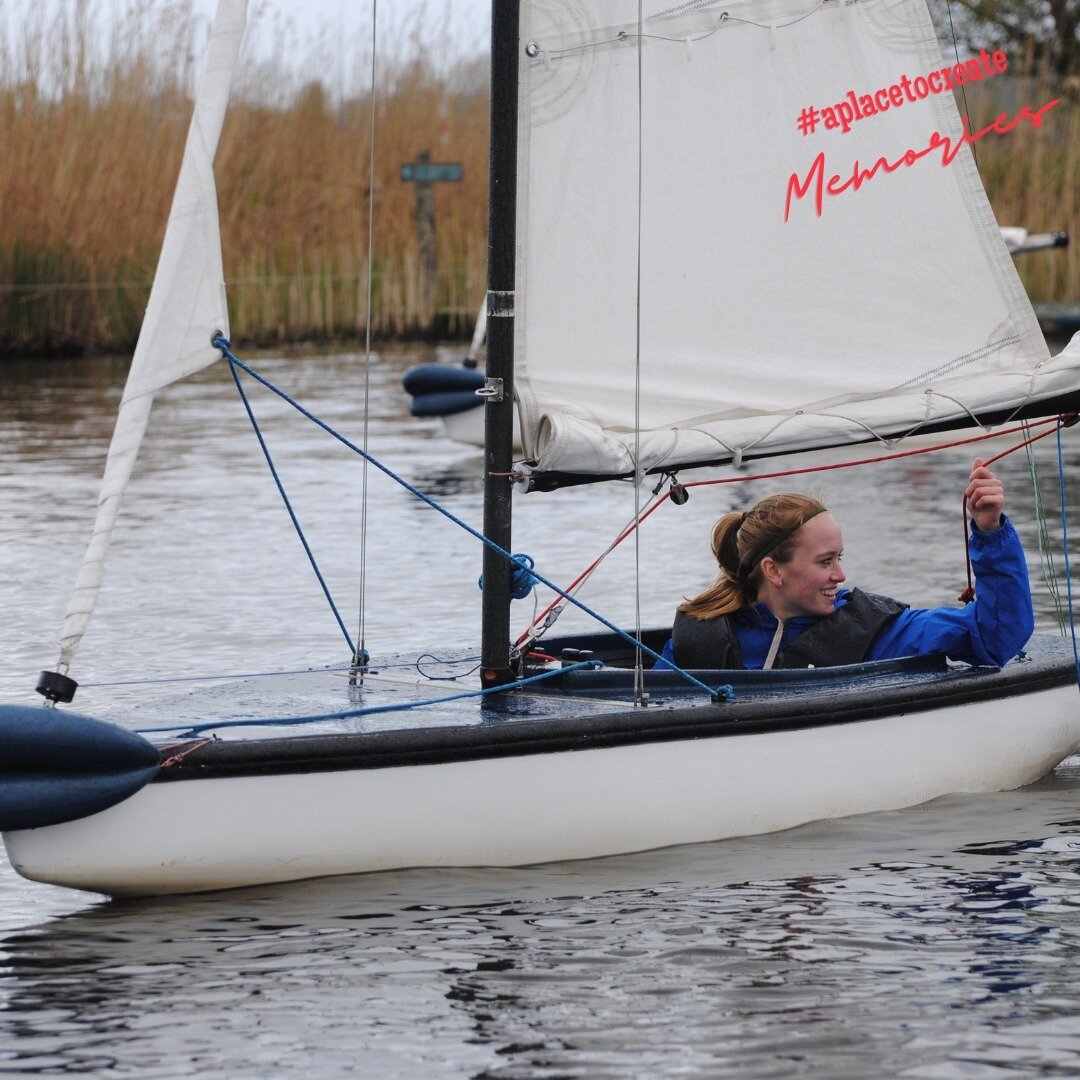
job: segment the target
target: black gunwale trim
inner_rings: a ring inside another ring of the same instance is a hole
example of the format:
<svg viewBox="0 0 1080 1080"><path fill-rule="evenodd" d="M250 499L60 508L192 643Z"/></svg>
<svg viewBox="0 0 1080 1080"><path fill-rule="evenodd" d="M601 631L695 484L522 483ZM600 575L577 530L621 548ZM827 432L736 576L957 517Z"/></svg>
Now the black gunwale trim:
<svg viewBox="0 0 1080 1080"><path fill-rule="evenodd" d="M1004 669L974 669L944 672L941 678L909 684L800 694L794 699L752 700L671 708L626 709L611 713L508 722L495 725L455 726L236 741L215 741L197 749L172 768L162 770L154 782L374 769L436 764L686 740L788 732L892 717L1038 692L1076 683L1076 670L1070 658L1016 663Z"/></svg>

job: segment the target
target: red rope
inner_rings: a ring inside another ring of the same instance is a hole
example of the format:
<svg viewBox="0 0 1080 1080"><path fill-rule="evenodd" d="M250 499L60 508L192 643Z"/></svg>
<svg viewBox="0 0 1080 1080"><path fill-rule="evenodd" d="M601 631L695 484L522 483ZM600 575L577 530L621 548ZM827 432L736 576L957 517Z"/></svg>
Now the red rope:
<svg viewBox="0 0 1080 1080"><path fill-rule="evenodd" d="M571 594L596 568L604 558L620 544L670 497L670 492L667 492L651 507L621 533L603 554L597 558L576 577L564 591ZM523 632L515 642L515 646L521 646L536 627L542 624L544 620L560 603L564 598L560 593L545 609L536 616L527 630Z"/></svg>
<svg viewBox="0 0 1080 1080"><path fill-rule="evenodd" d="M967 510L966 498L962 497L962 503L961 510L963 525L967 583L966 587L958 597L958 601L967 604L975 599L975 592L970 552L968 544L970 536L970 522ZM988 467L1010 454L1039 440L1053 434L1057 431L1057 422L1055 427L1025 440L984 461L984 467ZM1063 422L1070 417L1064 414L1056 420Z"/></svg>
<svg viewBox="0 0 1080 1080"><path fill-rule="evenodd" d="M182 762L185 758L196 750L215 740L211 738L203 738L190 745L185 749L173 755L162 761L161 765L161 769L166 769Z"/></svg>
<svg viewBox="0 0 1080 1080"><path fill-rule="evenodd" d="M1047 431L1025 440L989 459L985 464L990 465L1007 455L1055 432L1058 427L1080 415L1075 413L1067 413L1018 425L1011 428L924 447L845 462L840 462L787 470L686 482L682 487L713 486L818 473L887 462L965 446L1022 432L1026 433L1034 427L1052 425ZM657 502L621 533L607 550L578 575L565 591L570 593L598 566L600 562L670 498L670 490L660 497ZM527 630L520 635L515 644L519 647L559 604L563 598L560 594L534 619ZM967 562L968 587L959 599L964 600L968 593L974 598L970 555L967 551L967 517L965 500L964 517L965 555Z"/></svg>
<svg viewBox="0 0 1080 1080"><path fill-rule="evenodd" d="M1054 425L1049 434L1060 424L1078 414L1069 413L1010 428L927 447L901 451L879 456L797 469L720 479L692 481L683 485L689 487L723 484L784 477L836 470L886 462L951 449L1030 430L1031 427L1046 424ZM1018 449L1027 443L1022 443L1012 449Z"/></svg>

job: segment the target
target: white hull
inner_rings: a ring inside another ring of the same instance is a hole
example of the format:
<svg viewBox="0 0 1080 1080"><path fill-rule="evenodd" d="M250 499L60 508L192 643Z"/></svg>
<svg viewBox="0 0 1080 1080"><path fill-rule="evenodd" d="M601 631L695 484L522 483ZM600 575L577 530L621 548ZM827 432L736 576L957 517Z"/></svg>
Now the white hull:
<svg viewBox="0 0 1080 1080"><path fill-rule="evenodd" d="M864 721L773 732L362 770L152 783L125 802L88 818L45 828L7 832L4 837L13 867L26 877L116 896L222 889L279 881L417 866L507 866L586 858L777 831L811 821L915 805L946 794L1013 789L1035 781L1080 747L1080 715L1075 684L1031 693Z"/></svg>
<svg viewBox="0 0 1080 1080"><path fill-rule="evenodd" d="M451 439L464 444L480 447L484 447L484 407L480 407L442 416L441 418L446 435ZM513 452L520 452L522 448L519 422L515 411L513 433Z"/></svg>

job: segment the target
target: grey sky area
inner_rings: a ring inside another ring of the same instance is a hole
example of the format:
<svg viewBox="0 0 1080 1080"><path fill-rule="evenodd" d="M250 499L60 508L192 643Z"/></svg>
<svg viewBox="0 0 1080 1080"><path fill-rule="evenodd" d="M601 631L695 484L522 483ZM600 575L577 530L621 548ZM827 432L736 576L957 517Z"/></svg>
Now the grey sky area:
<svg viewBox="0 0 1080 1080"><path fill-rule="evenodd" d="M287 104L299 89L318 80L335 99L345 100L366 92L371 83L373 26L380 86L385 86L402 64L421 56L429 67L472 82L486 78L490 28L490 0L248 0L248 26L234 93L253 95L268 104ZM179 72L193 90L197 84L207 34L219 0L0 0L0 71L5 80L34 82L45 92L69 82L76 69L100 73L131 61L131 57L145 58L156 72Z"/></svg>
<svg viewBox="0 0 1080 1080"><path fill-rule="evenodd" d="M358 36L370 41L373 12L380 38L384 38L383 44L395 46L418 35L429 48L443 46L457 53L471 54L486 48L490 22L490 0L342 0L250 0L251 18L259 23L293 27L301 38L329 34L340 40ZM193 0L196 10L211 16L216 7L216 0Z"/></svg>

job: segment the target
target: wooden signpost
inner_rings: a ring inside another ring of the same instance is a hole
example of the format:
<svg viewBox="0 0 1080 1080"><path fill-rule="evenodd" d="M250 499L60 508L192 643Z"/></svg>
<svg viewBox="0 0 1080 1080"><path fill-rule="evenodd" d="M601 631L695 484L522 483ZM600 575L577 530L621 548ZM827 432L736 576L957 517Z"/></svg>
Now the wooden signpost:
<svg viewBox="0 0 1080 1080"><path fill-rule="evenodd" d="M430 327L434 317L437 276L437 253L434 184L444 182L458 183L462 178L462 167L460 163L439 163L430 161L430 150L417 151L415 160L401 165L401 180L416 184L416 220L420 262L421 308L426 325Z"/></svg>

